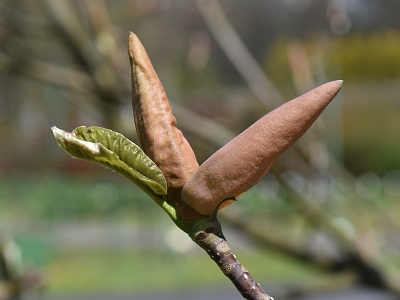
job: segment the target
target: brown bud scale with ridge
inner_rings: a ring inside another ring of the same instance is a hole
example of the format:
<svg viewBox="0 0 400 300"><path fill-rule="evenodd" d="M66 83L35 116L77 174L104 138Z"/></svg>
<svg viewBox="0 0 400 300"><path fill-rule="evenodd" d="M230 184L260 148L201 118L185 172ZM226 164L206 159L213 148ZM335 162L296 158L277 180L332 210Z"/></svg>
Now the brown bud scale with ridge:
<svg viewBox="0 0 400 300"><path fill-rule="evenodd" d="M168 187L167 196L170 203L176 208L178 215L187 221L199 219L203 217L189 206L182 201L180 197L181 191L184 185L198 168L198 163L191 147L177 126L176 120L172 113L171 107L163 87L142 44L136 35L131 33L129 37L129 56L131 61L132 81L132 102L136 128L140 144L144 152L154 161L164 174Z"/></svg>
<svg viewBox="0 0 400 300"><path fill-rule="evenodd" d="M248 190L264 177L278 157L291 146L304 134L339 91L342 85L342 81L338 80L320 86L303 95L284 104L263 117L220 149L201 165L182 190L182 197L183 201L200 213L209 216L223 200L229 198L236 198ZM227 201L224 206L230 205L233 201Z"/></svg>

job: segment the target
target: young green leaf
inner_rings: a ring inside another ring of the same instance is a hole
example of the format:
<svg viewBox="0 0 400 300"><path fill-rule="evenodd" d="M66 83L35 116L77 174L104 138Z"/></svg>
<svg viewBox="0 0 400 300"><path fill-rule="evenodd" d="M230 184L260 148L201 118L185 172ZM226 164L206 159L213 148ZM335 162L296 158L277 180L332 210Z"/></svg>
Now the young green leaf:
<svg viewBox="0 0 400 300"><path fill-rule="evenodd" d="M109 168L121 174L133 182L146 192L150 194L167 195L167 185L163 173L149 157L135 144L119 133L104 128L93 126L89 128L82 126L75 129L72 133L68 133L55 127L52 127L53 133L58 142L63 149L74 157L99 164Z"/></svg>

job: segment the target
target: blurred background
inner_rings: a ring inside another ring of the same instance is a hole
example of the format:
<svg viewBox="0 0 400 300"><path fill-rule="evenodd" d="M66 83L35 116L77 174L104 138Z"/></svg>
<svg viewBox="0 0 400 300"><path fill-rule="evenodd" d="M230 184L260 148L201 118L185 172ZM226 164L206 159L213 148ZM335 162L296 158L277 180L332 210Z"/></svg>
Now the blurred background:
<svg viewBox="0 0 400 300"><path fill-rule="evenodd" d="M250 0L191 0L35 0L0 0L0 299L103 299L104 295L114 299L161 299L170 294L172 298L211 299L240 299L240 295L201 249L191 242L146 195L124 178L99 166L73 159L58 147L50 129L54 125L69 132L80 125L108 127L137 142L130 100L130 67L127 52L128 35L131 30L141 39L167 92L180 128L192 145L200 163L231 139L269 111L319 85L332 80L343 79L345 84L339 94L305 136L276 162L270 173L234 205L219 214L225 234L238 258L275 299L302 299L301 295L332 293L342 299L352 299L357 291L365 299L400 299L400 233L400 139L398 134L400 126L400 2L393 0Z"/></svg>

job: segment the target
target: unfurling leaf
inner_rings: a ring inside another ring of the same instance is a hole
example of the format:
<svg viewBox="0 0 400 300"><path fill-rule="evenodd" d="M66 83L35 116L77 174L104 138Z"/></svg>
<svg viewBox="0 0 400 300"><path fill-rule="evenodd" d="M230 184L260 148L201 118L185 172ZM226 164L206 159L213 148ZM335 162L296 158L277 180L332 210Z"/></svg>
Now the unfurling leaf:
<svg viewBox="0 0 400 300"><path fill-rule="evenodd" d="M99 164L109 168L121 174L133 182L146 192L152 194L163 195L167 195L167 185L163 174L154 162L135 144L119 133L104 128L93 126L89 128L82 126L75 129L72 133L68 133L55 127L51 127L58 142L63 149L74 157Z"/></svg>

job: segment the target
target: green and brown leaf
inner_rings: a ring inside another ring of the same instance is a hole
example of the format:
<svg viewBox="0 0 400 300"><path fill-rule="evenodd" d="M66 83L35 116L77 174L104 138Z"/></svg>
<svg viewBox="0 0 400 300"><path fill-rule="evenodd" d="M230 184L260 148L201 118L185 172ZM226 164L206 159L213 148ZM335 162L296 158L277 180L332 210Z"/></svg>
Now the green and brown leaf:
<svg viewBox="0 0 400 300"><path fill-rule="evenodd" d="M136 184L148 194L167 195L167 186L166 181L162 172L152 160L135 144L122 135L111 130L95 126L89 127L82 126L77 128L71 133L66 132L56 127L52 127L53 133L59 144L66 152L77 158L99 164L109 168L121 174Z"/></svg>

